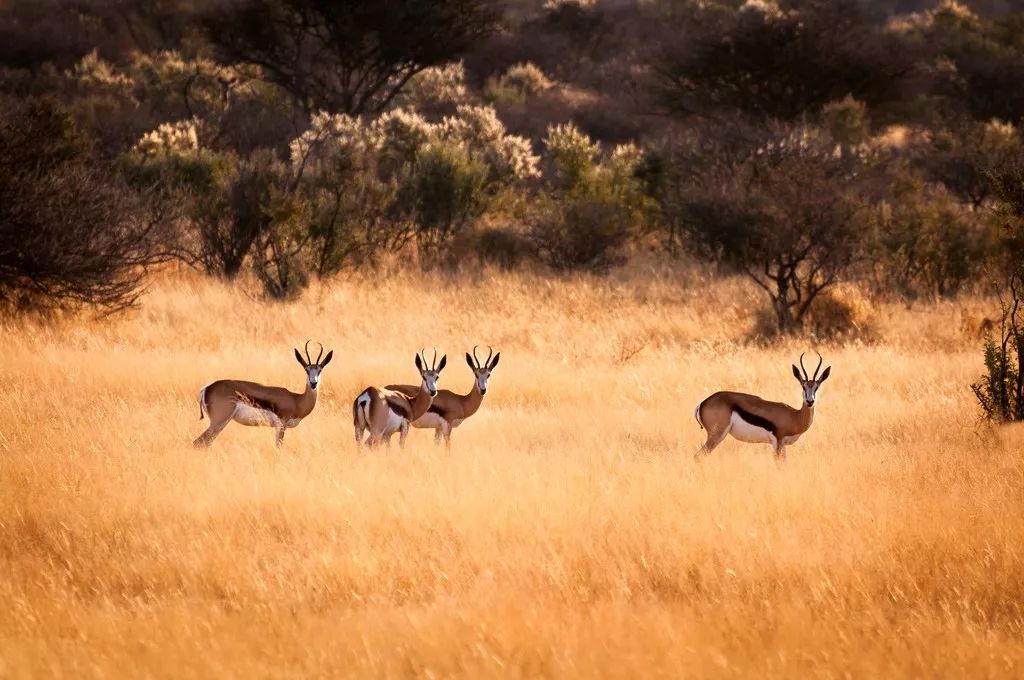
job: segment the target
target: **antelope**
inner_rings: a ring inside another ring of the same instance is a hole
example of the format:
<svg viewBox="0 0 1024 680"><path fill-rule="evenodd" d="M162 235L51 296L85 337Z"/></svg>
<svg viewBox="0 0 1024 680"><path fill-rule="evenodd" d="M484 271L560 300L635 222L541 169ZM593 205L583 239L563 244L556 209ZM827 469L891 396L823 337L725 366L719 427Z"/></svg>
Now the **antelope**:
<svg viewBox="0 0 1024 680"><path fill-rule="evenodd" d="M446 445L450 447L450 438L452 429L459 426L462 422L477 412L488 389L488 384L491 373L500 360L500 352L494 356L493 349L489 347L489 354L485 362L481 363L476 354L478 348L474 345L472 357L467 351L465 358L474 375L474 384L469 393L464 395L457 394L449 390L440 390L425 413L411 423L411 427L435 429L434 442L438 444L443 436ZM390 385L386 388L410 395L415 393L416 387L409 385Z"/></svg>
<svg viewBox="0 0 1024 680"><path fill-rule="evenodd" d="M425 356L415 355L415 365L421 376L421 386L410 395L388 388L368 387L357 396L352 405L355 440L358 447L362 448L364 432L370 431L365 443L372 448L383 440L389 448L392 435L396 432L400 433L399 447L404 447L410 424L427 411L437 393L436 384L440 373L446 365L446 354L437 364L437 353L435 349L432 364L428 367Z"/></svg>
<svg viewBox="0 0 1024 680"><path fill-rule="evenodd" d="M819 379L818 374L823 360L819 352L819 361L813 377L809 377L803 363L803 353L800 357L801 375L796 366L792 366L793 374L802 386L803 408L795 409L784 403L768 401L752 395L734 392L716 392L701 402L696 408L694 414L699 425L707 431L707 440L694 457L710 454L729 434L741 441L749 443L768 443L773 446L777 463L785 462L785 447L796 442L802 434L808 430L812 424L817 391L830 374L831 366L827 367Z"/></svg>
<svg viewBox="0 0 1024 680"><path fill-rule="evenodd" d="M203 387L199 393L200 420L209 415L210 425L193 443L197 447L209 446L231 420L247 426L270 426L276 429L276 446L281 446L286 429L295 427L314 410L317 399L317 389L323 369L333 359L333 350L328 352L321 362L324 350L322 343L316 362L310 359L307 340L304 348L305 358L294 348L295 357L306 373L306 388L300 395L281 387L271 387L252 382L236 380L219 380Z"/></svg>

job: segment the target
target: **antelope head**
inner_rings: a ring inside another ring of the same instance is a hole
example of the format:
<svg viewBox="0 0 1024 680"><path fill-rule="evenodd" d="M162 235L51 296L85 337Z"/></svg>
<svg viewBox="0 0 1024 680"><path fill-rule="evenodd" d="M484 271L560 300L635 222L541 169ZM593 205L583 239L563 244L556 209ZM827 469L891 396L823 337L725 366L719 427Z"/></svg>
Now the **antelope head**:
<svg viewBox="0 0 1024 680"><path fill-rule="evenodd" d="M305 352L305 359L297 348L294 350L296 359L307 373L307 382L310 389L316 390L319 382L322 370L333 359L333 350L329 351L325 357L323 357L324 348L321 343L317 343L320 347L319 353L316 361L311 360L308 347L311 340L307 340L304 348Z"/></svg>
<svg viewBox="0 0 1024 680"><path fill-rule="evenodd" d="M473 371L475 378L475 384L481 395L486 394L491 373L498 363L500 358L500 352L493 356L493 362L492 359L493 349L489 346L489 354L486 361L481 363L476 354L477 346L474 346L472 356L467 351L466 356L467 363Z"/></svg>
<svg viewBox="0 0 1024 680"><path fill-rule="evenodd" d="M416 368L420 373L422 380L422 388L432 397L437 396L437 382L440 373L446 365L446 355L443 355L438 365L437 360L437 354L435 348L433 356L433 362L428 365L424 351L416 355L415 362Z"/></svg>
<svg viewBox="0 0 1024 680"><path fill-rule="evenodd" d="M793 374L800 383L802 389L803 401L805 407L809 408L813 407L816 399L816 393L824 381L829 377L831 366L827 367L818 379L818 373L824 360L818 352L819 362L812 377L809 376L803 363L803 352L800 357L800 367L803 371L803 376L795 365L792 366Z"/></svg>

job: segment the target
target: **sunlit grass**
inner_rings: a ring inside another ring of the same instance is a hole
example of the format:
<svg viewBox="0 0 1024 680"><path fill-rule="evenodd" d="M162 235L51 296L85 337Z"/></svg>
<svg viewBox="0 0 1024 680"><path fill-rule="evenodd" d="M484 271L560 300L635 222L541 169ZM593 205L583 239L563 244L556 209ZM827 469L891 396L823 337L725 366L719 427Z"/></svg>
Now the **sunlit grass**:
<svg viewBox="0 0 1024 680"><path fill-rule="evenodd" d="M796 404L799 392L788 368L804 345L762 346L746 342L756 295L740 282L638 275L554 282L523 275L451 281L429 277L352 281L313 291L296 304L271 306L236 288L189 277L160 280L139 311L116 320L7 325L0 363L0 676L170 676L760 676L766 673L844 677L1019 676L1024 670L1024 449L1024 434L1013 429L993 434L979 427L969 384L980 371L980 356L955 304L880 309L878 344L819 347L834 370L821 393L814 426L777 470L769 448L728 441L700 466L690 456L704 438L692 416L694 404L715 389L731 387ZM462 354L474 344L491 344L503 354L481 411L454 433L451 452L434 446L430 432L412 431L407 449L358 454L352 439L350 400L367 384L415 380L414 351L435 345L450 357L440 385L466 391L472 382ZM232 376L300 389L303 375L290 350L311 336L335 350L316 410L274 450L272 430L230 425L209 450L193 451L190 440L203 430L195 395L210 380Z"/></svg>

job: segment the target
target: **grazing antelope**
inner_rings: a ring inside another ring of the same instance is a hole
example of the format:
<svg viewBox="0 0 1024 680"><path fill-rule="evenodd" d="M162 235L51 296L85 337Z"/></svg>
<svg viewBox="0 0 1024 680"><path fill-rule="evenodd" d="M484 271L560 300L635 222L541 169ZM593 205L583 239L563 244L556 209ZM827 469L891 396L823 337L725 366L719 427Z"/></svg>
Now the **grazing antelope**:
<svg viewBox="0 0 1024 680"><path fill-rule="evenodd" d="M473 356L466 352L466 360L474 375L474 386L467 395L456 394L450 390L439 390L426 412L411 423L414 428L431 428L435 430L435 443L439 443L443 435L446 445L450 445L451 431L478 410L488 389L488 384L491 373L500 360L500 352L491 360L494 351L489 346L489 354L486 361L481 363L476 355L477 347L473 347ZM410 395L415 394L416 388L410 385L390 385L386 388Z"/></svg>
<svg viewBox="0 0 1024 680"><path fill-rule="evenodd" d="M404 447L410 424L426 412L437 393L436 384L440 373L446 365L446 355L442 356L439 365L435 349L432 365L428 368L425 355L416 354L415 365L421 376L421 387L410 395L388 388L368 387L359 394L352 404L355 439L358 447L363 445L363 432L370 431L365 444L372 447L383 441L389 446L391 437L396 431L400 433L400 446Z"/></svg>
<svg viewBox="0 0 1024 680"><path fill-rule="evenodd" d="M323 368L332 360L333 350L320 362L324 349L322 344L316 362L310 359L307 340L305 347L305 360L296 348L295 357L306 373L307 380L305 389L300 395L280 387L271 387L252 382L236 380L220 380L203 387L199 394L200 421L204 415L209 415L210 425L194 442L195 447L209 446L231 420L247 426L270 426L276 428L276 446L281 446L286 428L294 428L313 411L317 400L317 389Z"/></svg>
<svg viewBox="0 0 1024 680"><path fill-rule="evenodd" d="M769 443L774 447L777 462L785 461L785 446L795 443L812 425L816 394L821 385L830 375L830 366L826 368L819 380L818 373L823 361L819 352L819 361L813 377L809 377L803 363L803 353L799 359L803 377L793 364L793 373L802 386L803 408L795 409L784 403L768 401L752 395L734 392L716 392L697 405L694 415L699 425L707 430L707 440L695 456L699 457L701 453L708 454L721 443L728 434L741 441L751 443Z"/></svg>

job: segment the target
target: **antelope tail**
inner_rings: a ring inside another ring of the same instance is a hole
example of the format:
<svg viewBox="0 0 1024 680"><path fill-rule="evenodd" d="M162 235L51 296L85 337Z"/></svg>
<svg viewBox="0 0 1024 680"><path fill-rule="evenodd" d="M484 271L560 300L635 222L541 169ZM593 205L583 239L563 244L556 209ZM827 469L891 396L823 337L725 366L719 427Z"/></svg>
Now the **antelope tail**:
<svg viewBox="0 0 1024 680"><path fill-rule="evenodd" d="M364 427L369 428L370 420L370 399L364 391L353 403L353 422L354 426L359 426L361 420Z"/></svg>
<svg viewBox="0 0 1024 680"><path fill-rule="evenodd" d="M203 387L200 391L198 400L200 409L200 420L203 420L205 414L209 413L208 412L205 401L205 397L207 389L209 385Z"/></svg>

